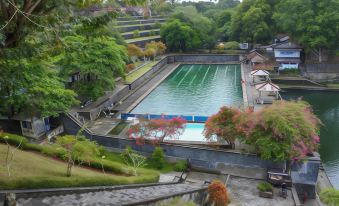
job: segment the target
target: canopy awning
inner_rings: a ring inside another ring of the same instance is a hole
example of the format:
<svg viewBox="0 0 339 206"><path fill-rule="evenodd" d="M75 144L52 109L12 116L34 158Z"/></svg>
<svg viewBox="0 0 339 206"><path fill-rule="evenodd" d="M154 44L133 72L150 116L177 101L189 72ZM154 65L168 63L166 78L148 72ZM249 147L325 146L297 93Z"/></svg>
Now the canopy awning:
<svg viewBox="0 0 339 206"><path fill-rule="evenodd" d="M259 84L255 86L256 90L260 91L261 92L276 92L280 91L280 90L279 86L276 85L270 82L266 82Z"/></svg>
<svg viewBox="0 0 339 206"><path fill-rule="evenodd" d="M269 74L269 72L264 70L253 70L255 71L251 71L251 75L254 76L268 76Z"/></svg>

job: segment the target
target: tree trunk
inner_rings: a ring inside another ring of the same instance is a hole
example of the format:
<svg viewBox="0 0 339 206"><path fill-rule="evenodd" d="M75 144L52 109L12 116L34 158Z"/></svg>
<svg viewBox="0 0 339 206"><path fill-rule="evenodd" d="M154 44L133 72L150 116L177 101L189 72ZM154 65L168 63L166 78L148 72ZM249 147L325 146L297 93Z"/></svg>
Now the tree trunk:
<svg viewBox="0 0 339 206"><path fill-rule="evenodd" d="M71 177L72 174L71 174L73 163L73 162L70 156L68 158L67 172L66 175L67 177Z"/></svg>
<svg viewBox="0 0 339 206"><path fill-rule="evenodd" d="M322 50L320 47L318 50L319 63L323 62L322 61Z"/></svg>

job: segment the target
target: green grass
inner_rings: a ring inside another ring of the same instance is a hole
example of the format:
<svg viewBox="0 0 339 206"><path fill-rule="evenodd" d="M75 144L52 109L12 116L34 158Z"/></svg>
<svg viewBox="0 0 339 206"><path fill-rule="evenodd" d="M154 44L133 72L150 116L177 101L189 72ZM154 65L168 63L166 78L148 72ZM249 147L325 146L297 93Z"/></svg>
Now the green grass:
<svg viewBox="0 0 339 206"><path fill-rule="evenodd" d="M158 179L158 174L155 172L150 172L144 169L139 170L139 176L134 176L118 175L111 173L107 173L105 174L99 170L78 167L74 166L72 173L72 177L66 177L66 163L62 161L47 157L36 153L19 150L16 150L13 160L11 170L11 176L8 177L6 168L2 166L0 169L0 189L44 188L67 187L89 186L106 185L115 185L128 184L152 182L156 182ZM0 144L0 159L2 164L6 155L6 145Z"/></svg>
<svg viewBox="0 0 339 206"><path fill-rule="evenodd" d="M145 40L150 40L160 38L160 35L154 35L156 36L151 36L141 37L130 39L125 40L127 44L128 43L133 43Z"/></svg>
<svg viewBox="0 0 339 206"><path fill-rule="evenodd" d="M155 32L160 31L160 29L152 29L148 30L144 30L138 31L141 33L154 31ZM133 30L132 32L126 32L120 34L122 35L133 34Z"/></svg>
<svg viewBox="0 0 339 206"><path fill-rule="evenodd" d="M325 189L320 192L320 198L322 202L329 206L339 206L339 190L331 189L333 188L327 188L329 189Z"/></svg>
<svg viewBox="0 0 339 206"><path fill-rule="evenodd" d="M114 135L119 135L128 125L128 123L124 121L120 121L119 124L114 127L109 133L109 134Z"/></svg>
<svg viewBox="0 0 339 206"><path fill-rule="evenodd" d="M152 68L158 61L153 61L142 67L130 74L126 76L126 83L131 83L140 77Z"/></svg>
<svg viewBox="0 0 339 206"><path fill-rule="evenodd" d="M330 83L326 85L327 87L332 88L339 88L339 83Z"/></svg>

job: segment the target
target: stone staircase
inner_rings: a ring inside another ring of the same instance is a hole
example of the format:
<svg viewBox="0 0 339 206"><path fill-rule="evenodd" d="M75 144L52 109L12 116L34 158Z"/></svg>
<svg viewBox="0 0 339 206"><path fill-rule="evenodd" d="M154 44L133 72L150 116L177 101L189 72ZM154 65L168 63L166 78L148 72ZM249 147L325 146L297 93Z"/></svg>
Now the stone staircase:
<svg viewBox="0 0 339 206"><path fill-rule="evenodd" d="M39 195L34 195L19 197L17 199L17 206L26 206L30 205L38 206L83 205L145 205L172 198L178 196L188 195L192 198L203 200L207 185L182 183L168 183L166 184L155 184L145 185L138 187L121 186L120 188L107 189L94 191L86 191L82 192L76 191L72 192L72 190L65 194L57 194L53 195L53 191L48 194L43 196Z"/></svg>
<svg viewBox="0 0 339 206"><path fill-rule="evenodd" d="M135 44L139 46L140 47L144 47L147 42L155 41L159 41L160 39L160 26L166 21L166 17L156 16L152 17L148 19L143 19L143 17L137 16L133 17L119 17L117 20L117 25L115 28L120 32L121 36L125 39L128 44Z"/></svg>

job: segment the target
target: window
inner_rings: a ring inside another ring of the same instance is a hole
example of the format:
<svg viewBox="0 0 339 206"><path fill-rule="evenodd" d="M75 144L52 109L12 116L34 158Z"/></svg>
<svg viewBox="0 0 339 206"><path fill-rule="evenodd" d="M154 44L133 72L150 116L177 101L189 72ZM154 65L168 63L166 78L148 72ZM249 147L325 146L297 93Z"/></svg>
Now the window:
<svg viewBox="0 0 339 206"><path fill-rule="evenodd" d="M22 128L28 129L32 129L32 125L31 122L26 121L22 121Z"/></svg>

